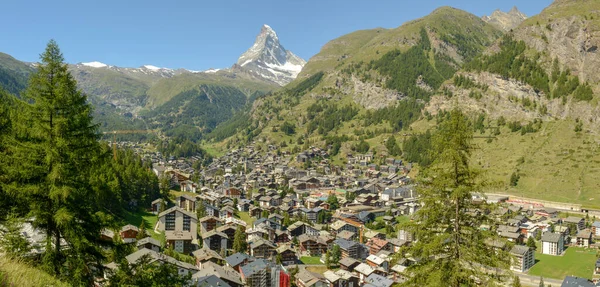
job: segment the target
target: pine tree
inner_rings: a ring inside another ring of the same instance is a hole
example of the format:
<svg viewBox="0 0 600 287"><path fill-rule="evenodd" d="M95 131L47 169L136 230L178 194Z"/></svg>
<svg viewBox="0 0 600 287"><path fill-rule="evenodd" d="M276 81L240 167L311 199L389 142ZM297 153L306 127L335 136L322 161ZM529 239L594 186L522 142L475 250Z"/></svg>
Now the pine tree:
<svg viewBox="0 0 600 287"><path fill-rule="evenodd" d="M536 248L536 243L534 238L533 237L529 237L527 240L526 245L530 248L535 250Z"/></svg>
<svg viewBox="0 0 600 287"><path fill-rule="evenodd" d="M87 97L77 90L76 82L68 71L67 66L56 42L51 39L41 57L41 62L37 67L37 71L31 75L29 86L24 95L25 100L21 105L19 124L19 133L15 140L21 142L12 149L13 160L20 163L17 169L11 171L11 178L16 179L11 188L11 192L27 198L30 216L34 219L33 224L46 232L47 240L42 262L47 271L68 280L74 285L86 285L92 283L93 277L91 265L101 266L100 231L110 219L100 208L102 201L90 185L90 175L93 167L100 157L99 150L97 126L92 123L92 108L87 102ZM69 249L63 249L62 239L69 245Z"/></svg>
<svg viewBox="0 0 600 287"><path fill-rule="evenodd" d="M512 282L511 287L520 287L522 286L520 282L520 278L519 277L515 275Z"/></svg>
<svg viewBox="0 0 600 287"><path fill-rule="evenodd" d="M414 220L403 224L402 228L414 234L417 241L405 252L421 259L407 269L408 279L402 286L475 286L478 282L486 286L495 286L500 279L483 271L481 265L490 268L507 268L510 256L504 251L495 249L485 242L500 238L493 232L479 229L482 224L493 222L484 212L476 212L489 207L482 205L475 205L472 200L472 194L479 191L480 186L477 182L477 172L471 169L469 162L472 149L473 130L469 120L460 110L453 110L446 121L441 123L433 139L433 164L423 172L419 190L421 196L422 206L414 215Z"/></svg>
<svg viewBox="0 0 600 287"><path fill-rule="evenodd" d="M545 286L544 282L543 277L540 277L539 287L545 287Z"/></svg>
<svg viewBox="0 0 600 287"><path fill-rule="evenodd" d="M145 220L142 220L141 224L140 225L138 234L136 236L136 240L140 240L146 237Z"/></svg>
<svg viewBox="0 0 600 287"><path fill-rule="evenodd" d="M247 250L246 234L242 226L238 226L235 232L234 237L233 248L236 252L245 253Z"/></svg>

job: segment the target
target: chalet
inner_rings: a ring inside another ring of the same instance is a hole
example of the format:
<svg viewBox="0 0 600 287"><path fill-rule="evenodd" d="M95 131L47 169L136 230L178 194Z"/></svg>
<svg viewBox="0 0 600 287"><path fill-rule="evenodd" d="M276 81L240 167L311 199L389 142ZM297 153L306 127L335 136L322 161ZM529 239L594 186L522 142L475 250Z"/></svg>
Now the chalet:
<svg viewBox="0 0 600 287"><path fill-rule="evenodd" d="M211 275L201 276L194 274L192 277L193 286L211 286L228 287L232 287L227 282L221 279L217 276L215 275Z"/></svg>
<svg viewBox="0 0 600 287"><path fill-rule="evenodd" d="M250 255L256 258L270 259L274 258L274 257L276 253L276 246L271 242L267 240L261 239L258 240L250 243Z"/></svg>
<svg viewBox="0 0 600 287"><path fill-rule="evenodd" d="M370 266L374 268L375 269L383 270L387 272L389 268L389 261L383 258L373 254L372 254L367 257L365 262Z"/></svg>
<svg viewBox="0 0 600 287"><path fill-rule="evenodd" d="M232 249L235 236L235 233L237 229L237 225L235 224L226 224L228 225L221 226L216 229L219 232L221 232L227 235L227 247L228 249Z"/></svg>
<svg viewBox="0 0 600 287"><path fill-rule="evenodd" d="M285 266L286 265L290 265L295 264L298 262L298 258L295 251L288 245L280 245L280 246L276 248L276 253L280 256L281 260L281 264Z"/></svg>
<svg viewBox="0 0 600 287"><path fill-rule="evenodd" d="M390 238L392 239L388 239L388 241L392 246L392 252L397 253L395 252L399 252L402 247L408 244L408 242L407 241L396 238Z"/></svg>
<svg viewBox="0 0 600 287"><path fill-rule="evenodd" d="M339 264L341 269L344 270L349 271L353 271L355 267L359 265L360 263L361 262L351 257L344 257L340 259Z"/></svg>
<svg viewBox="0 0 600 287"><path fill-rule="evenodd" d="M195 193L197 192L198 185L192 181L190 180L186 180L182 182L180 182L180 190L184 192L188 192Z"/></svg>
<svg viewBox="0 0 600 287"><path fill-rule="evenodd" d="M205 233L211 231L215 229L223 223L224 222L220 219L216 217L212 216L206 216L199 219L200 225L200 231L201 233Z"/></svg>
<svg viewBox="0 0 600 287"><path fill-rule="evenodd" d="M542 253L550 255L561 255L564 249L564 235L560 233L555 233L547 232L543 234L541 239L542 243Z"/></svg>
<svg viewBox="0 0 600 287"><path fill-rule="evenodd" d="M335 271L329 270L325 272L324 271L323 275L326 279L330 287L342 287L359 286L359 278L351 272L344 270L339 270Z"/></svg>
<svg viewBox="0 0 600 287"><path fill-rule="evenodd" d="M158 220L154 231L164 231L167 244L167 246L173 246L175 250L181 253L190 253L193 249L192 243L197 240L197 217L195 213L189 212L177 206L176 206L162 212L158 216Z"/></svg>
<svg viewBox="0 0 600 287"><path fill-rule="evenodd" d="M261 287L265 286L269 287L273 285L266 282L272 282L278 278L281 286L289 286L290 279L290 275L284 270L279 266L269 261L262 259L257 259L241 267L240 272L242 279L246 286L253 287Z"/></svg>
<svg viewBox="0 0 600 287"><path fill-rule="evenodd" d="M227 250L228 238L226 233L220 232L216 230L211 231L206 233L202 233L203 247L208 248L219 253L223 250Z"/></svg>
<svg viewBox="0 0 600 287"><path fill-rule="evenodd" d="M330 230L335 234L339 233L345 230L358 234L359 232L359 227L342 220L338 220L336 221L330 225Z"/></svg>
<svg viewBox="0 0 600 287"><path fill-rule="evenodd" d="M169 256L162 254L150 249L143 248L125 257L129 264L134 264L138 262L141 258L149 257L150 260L150 264L157 262L164 264L170 264L176 267L180 276L184 276L188 274L193 274L199 270L193 265L185 262L179 261ZM112 263L107 266L109 268L117 268L117 264Z"/></svg>
<svg viewBox="0 0 600 287"><path fill-rule="evenodd" d="M569 225L573 224L577 226L577 231L583 230L585 227L585 222L584 218L572 216L566 217L568 218L563 219L563 223L567 225Z"/></svg>
<svg viewBox="0 0 600 287"><path fill-rule="evenodd" d="M340 248L342 254L341 258L350 257L356 259L360 259L359 248L358 243L356 242L339 238L334 241L334 244L338 245Z"/></svg>
<svg viewBox="0 0 600 287"><path fill-rule="evenodd" d="M275 236L274 241L276 244L285 243L291 241L291 236L290 236L288 231L275 230Z"/></svg>
<svg viewBox="0 0 600 287"><path fill-rule="evenodd" d="M313 272L311 272L305 269L302 269L296 276L296 286L301 287L328 287L327 281L326 281L325 277L321 274Z"/></svg>
<svg viewBox="0 0 600 287"><path fill-rule="evenodd" d="M596 284L592 281L586 278L583 278L571 276L566 276L563 281L561 285L561 287L594 287L599 286Z"/></svg>
<svg viewBox="0 0 600 287"><path fill-rule="evenodd" d="M579 231L576 236L577 243L575 244L580 247L584 247L588 248L592 242L592 234L590 230L589 229L586 229Z"/></svg>
<svg viewBox="0 0 600 287"><path fill-rule="evenodd" d="M166 205L163 199L161 198L160 198L153 201L152 200L151 206L151 210L154 214L158 214L160 212L165 209Z"/></svg>
<svg viewBox="0 0 600 287"><path fill-rule="evenodd" d="M241 199L238 201L237 208L238 210L242 212L248 212L250 207L252 204L251 200L247 199Z"/></svg>
<svg viewBox="0 0 600 287"><path fill-rule="evenodd" d="M232 187L224 190L224 194L226 197L233 198L241 198L243 191L240 189L233 187Z"/></svg>
<svg viewBox="0 0 600 287"><path fill-rule="evenodd" d="M513 261L511 265L511 270L519 272L524 272L530 269L535 263L535 255L533 250L526 246L516 245L509 252L514 256Z"/></svg>
<svg viewBox="0 0 600 287"><path fill-rule="evenodd" d="M204 263L211 262L218 264L224 259L216 252L207 248L202 248L191 252L194 257L196 261L196 266L201 270Z"/></svg>
<svg viewBox="0 0 600 287"><path fill-rule="evenodd" d="M151 237L147 237L137 241L136 245L138 249L138 250L144 248L152 250L156 252L160 252L161 246L161 242Z"/></svg>
<svg viewBox="0 0 600 287"><path fill-rule="evenodd" d="M391 287L395 282L392 280L386 277L374 273L370 275L364 280L367 285L365 286L380 287Z"/></svg>
<svg viewBox="0 0 600 287"><path fill-rule="evenodd" d="M226 263L227 266L232 268L237 271L240 272L240 270L241 266L247 264L252 258L248 255L244 253L236 253L229 256L224 259Z"/></svg>
<svg viewBox="0 0 600 287"><path fill-rule="evenodd" d="M359 277L359 283L361 284L365 284L365 279L371 275L375 270L374 268L365 263L361 263L355 267L354 270L354 271L358 273Z"/></svg>
<svg viewBox="0 0 600 287"><path fill-rule="evenodd" d="M372 238L372 239L368 241L366 245L369 249L369 253L372 255L379 253L381 251L393 251L393 247L391 243L390 244L387 240L376 238Z"/></svg>
<svg viewBox="0 0 600 287"><path fill-rule="evenodd" d="M136 242L136 237L139 233L139 229L135 226L129 224L122 227L119 233L121 238L122 239L124 243L131 243Z"/></svg>
<svg viewBox="0 0 600 287"><path fill-rule="evenodd" d="M313 256L317 256L325 253L328 248L328 244L324 238L317 236L305 234L301 234L298 238L299 247L302 252L307 252Z"/></svg>
<svg viewBox="0 0 600 287"><path fill-rule="evenodd" d="M315 236L319 234L319 231L312 226L300 221L298 221L293 224L287 227L289 232L292 237L297 236L299 236L305 234L309 235L313 235Z"/></svg>
<svg viewBox="0 0 600 287"><path fill-rule="evenodd" d="M600 236L600 222L598 221L592 222L591 229L593 236L598 237Z"/></svg>
<svg viewBox="0 0 600 287"><path fill-rule="evenodd" d="M230 218L234 217L235 211L236 210L232 207L230 206L226 206L222 208L221 208L219 212L219 218L224 219Z"/></svg>
<svg viewBox="0 0 600 287"><path fill-rule="evenodd" d="M522 233L520 232L520 228L517 226L500 225L497 230L499 236L505 238L510 241L519 244L523 243L524 237Z"/></svg>
<svg viewBox="0 0 600 287"><path fill-rule="evenodd" d="M241 278L239 273L232 268L227 266L222 266L210 261L203 264L201 269L196 273L192 276L192 280L197 280L204 277L214 275L220 279L226 282L229 286L234 287L240 287L244 286ZM196 286L203 286L201 285L193 285ZM213 284L208 286L214 286Z"/></svg>
<svg viewBox="0 0 600 287"><path fill-rule="evenodd" d="M347 230L344 230L339 233L337 233L336 237L339 238L345 239L346 240L355 241L357 238L357 234L353 232L351 232Z"/></svg>

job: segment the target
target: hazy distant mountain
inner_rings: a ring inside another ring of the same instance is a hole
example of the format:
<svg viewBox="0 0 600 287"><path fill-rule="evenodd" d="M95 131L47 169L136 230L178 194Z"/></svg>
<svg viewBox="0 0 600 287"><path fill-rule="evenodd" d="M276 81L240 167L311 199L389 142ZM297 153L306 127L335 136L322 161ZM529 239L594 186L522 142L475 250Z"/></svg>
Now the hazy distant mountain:
<svg viewBox="0 0 600 287"><path fill-rule="evenodd" d="M527 19L527 16L518 10L518 9L515 5L508 13L499 10L495 10L490 16L483 16L482 20L491 24L502 30L506 31L510 31L510 30L515 28L520 25L523 21Z"/></svg>

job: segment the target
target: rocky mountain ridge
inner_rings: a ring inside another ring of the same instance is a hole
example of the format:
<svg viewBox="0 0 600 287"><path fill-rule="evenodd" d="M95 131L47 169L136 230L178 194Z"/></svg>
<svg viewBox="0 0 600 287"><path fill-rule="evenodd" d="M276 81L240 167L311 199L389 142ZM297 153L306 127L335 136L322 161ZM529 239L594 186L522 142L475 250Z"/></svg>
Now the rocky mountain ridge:
<svg viewBox="0 0 600 287"><path fill-rule="evenodd" d="M245 52L240 56L236 64L241 69L256 76L269 80L283 86L295 79L307 62L282 46L276 33L271 27L265 24L258 35L254 44Z"/></svg>
<svg viewBox="0 0 600 287"><path fill-rule="evenodd" d="M521 23L527 19L527 17L524 13L520 12L515 5L509 12L504 12L498 9L494 11L491 15L482 17L482 20L493 25L499 29L507 32L515 28L521 24Z"/></svg>

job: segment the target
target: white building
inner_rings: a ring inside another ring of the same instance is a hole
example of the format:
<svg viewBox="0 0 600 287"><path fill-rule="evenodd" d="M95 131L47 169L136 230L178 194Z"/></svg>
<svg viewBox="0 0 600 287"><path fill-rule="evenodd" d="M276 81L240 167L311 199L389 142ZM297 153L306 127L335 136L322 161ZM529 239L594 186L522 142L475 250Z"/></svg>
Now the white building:
<svg viewBox="0 0 600 287"><path fill-rule="evenodd" d="M541 239L542 243L542 253L550 255L559 255L563 253L564 247L564 236L560 233L555 233L547 232L543 234Z"/></svg>

